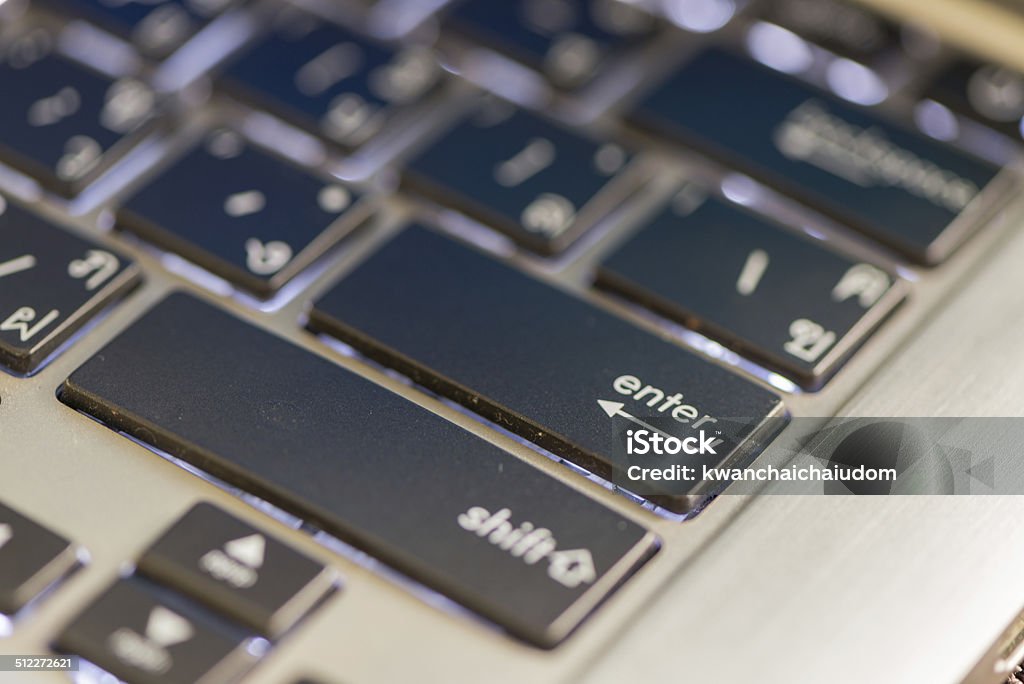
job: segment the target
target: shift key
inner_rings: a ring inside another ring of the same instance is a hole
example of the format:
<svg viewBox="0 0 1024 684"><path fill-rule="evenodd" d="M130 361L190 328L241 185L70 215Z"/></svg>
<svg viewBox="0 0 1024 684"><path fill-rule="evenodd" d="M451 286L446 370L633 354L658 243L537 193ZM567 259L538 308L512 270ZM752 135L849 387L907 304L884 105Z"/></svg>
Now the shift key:
<svg viewBox="0 0 1024 684"><path fill-rule="evenodd" d="M728 483L720 478L703 476L703 466L740 468L748 464L766 442L782 427L783 404L775 394L578 298L547 285L464 245L415 225L405 230L317 301L308 323L313 330L336 336L378 362L391 367L545 449L675 513L687 513L701 506ZM710 448L690 455L678 451L658 454L626 450L630 430L648 430L643 439L703 440ZM678 477L668 480L652 470L667 470ZM685 479L676 467L693 469Z"/></svg>
<svg viewBox="0 0 1024 684"><path fill-rule="evenodd" d="M72 374L61 387L60 400L111 427L191 464L237 488L257 496L347 542L534 644L550 648L568 635L593 608L655 552L658 540L648 531L481 438L332 363L189 296L176 293L160 303Z"/></svg>

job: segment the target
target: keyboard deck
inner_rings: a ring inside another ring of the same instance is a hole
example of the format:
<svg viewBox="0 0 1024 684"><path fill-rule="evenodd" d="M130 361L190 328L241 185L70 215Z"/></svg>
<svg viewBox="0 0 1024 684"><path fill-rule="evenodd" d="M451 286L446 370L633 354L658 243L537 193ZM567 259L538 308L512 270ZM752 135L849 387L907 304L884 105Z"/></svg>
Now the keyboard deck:
<svg viewBox="0 0 1024 684"><path fill-rule="evenodd" d="M25 535L45 540L16 572L0 568L0 614L5 652L76 654L94 677L103 669L128 682L233 681L322 682L471 679L501 661L511 682L576 679L590 654L744 506L744 499L705 489L651 493L630 488L610 451L613 432L635 416L665 419L680 438L716 426L730 465L783 456L763 451L791 416L831 416L1006 231L993 217L1011 203L1024 100L1024 77L963 55L920 32L845 4L822 2L810 21L796 0L742 3L708 0L686 13L603 1L439 2L396 0L331 4L170 2L116 6L97 0L39 0L31 6L0 6L0 83L7 84L0 158L0 375L0 559Z"/></svg>

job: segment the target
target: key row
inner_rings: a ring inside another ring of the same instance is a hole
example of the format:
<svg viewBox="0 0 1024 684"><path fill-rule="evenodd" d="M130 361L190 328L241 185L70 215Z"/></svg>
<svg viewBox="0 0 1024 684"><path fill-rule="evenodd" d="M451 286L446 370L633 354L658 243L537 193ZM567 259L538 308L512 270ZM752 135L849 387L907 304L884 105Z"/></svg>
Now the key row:
<svg viewBox="0 0 1024 684"><path fill-rule="evenodd" d="M915 262L932 265L945 260L1007 192L998 167L884 120L867 110L731 53L714 48L701 53L644 96L627 119L636 126L716 158L763 181L883 243ZM407 184L504 231L528 248L546 255L562 251L634 188L619 180L634 152L620 142L595 140L540 117L491 102L407 159ZM10 162L58 190L70 193L105 168L129 138L140 136L153 117L154 95L137 80L104 78L55 53L24 46L33 41L31 33L19 40L2 68L22 106L7 107L2 146ZM229 199L209 217L236 227L254 221L279 221L272 215L282 207L307 233L290 241L255 229L243 238L244 252L235 245L191 257L211 271L210 255L246 287L266 297L307 263L301 252L323 229L323 217L296 221L317 206L311 202L267 203L266 176L275 173L266 169L237 189L219 187L229 181L196 188L212 175L189 181L183 174L210 170L210 159L192 153L131 200L122 214L122 224L162 243L173 241L188 252L188 228L178 225L181 204L161 199L171 192L219 194ZM236 64L235 69L262 78L265 91L294 101L292 88L317 90L321 95L306 101L310 121L332 119L331 101L365 103L371 110L346 116L335 137L354 135L372 122L382 102L368 94L369 84L392 79L416 90L417 95L430 86L412 86L396 64L388 65L342 36L319 39L320 26L284 30L281 36L320 54L279 83L266 81L288 72L267 68L285 48ZM207 153L239 166L257 158L226 143ZM353 191L338 186L325 192L330 216L349 206ZM735 95L735 83L750 103L760 102L757 118ZM297 171L273 179L282 185L302 175ZM207 211L220 204L221 197L203 197ZM362 55L339 56L349 44ZM414 75L423 70L403 62Z"/></svg>
<svg viewBox="0 0 1024 684"><path fill-rule="evenodd" d="M134 575L117 579L61 631L54 644L58 651L78 655L122 681L182 684L205 681L234 682L268 652L268 639L278 640L337 587L336 572L287 545L280 540L210 504L196 504L143 552Z"/></svg>
<svg viewBox="0 0 1024 684"><path fill-rule="evenodd" d="M54 642L55 650L80 656L124 681L192 683L216 676L216 681L231 681L255 663L260 636L277 640L336 589L337 573L259 529L210 504L200 502L173 524L140 556L135 576L118 579L64 628ZM0 502L0 614L17 626L24 610L38 602L80 566L85 553L70 541Z"/></svg>
<svg viewBox="0 0 1024 684"><path fill-rule="evenodd" d="M797 81L717 49L703 52L645 97L630 117L633 123L700 150L760 178L923 264L933 264L945 259L970 232L973 214L983 213L998 199L983 191L997 176L998 168L896 126ZM409 183L436 190L441 200L485 218L541 254L562 250L592 222L597 209L591 204L629 161L632 152L616 142L594 142L536 118L492 106L456 126L409 162ZM106 167L131 138L138 138L152 119L155 100L148 88L132 78L113 81L50 51L48 34L34 31L14 42L3 68L23 106L6 108L4 144L10 161L59 191L71 193ZM393 94L400 82L414 100L436 82L426 61L387 56L336 28L286 14L273 39L301 45L308 55L283 45L256 50L228 70L242 81L259 81L242 89L266 101L291 102L293 113L327 126L330 138L368 135L385 101L369 92L373 83ZM288 276L275 266L302 267L294 244L253 234L245 239L259 275ZM747 97L772 104L771 111L752 120L726 84L742 83ZM283 54L294 55L293 71L267 68ZM150 234L161 226L129 216L127 222ZM247 211L260 203L259 195L239 190ZM249 277L248 288L265 291L269 288ZM451 160L461 159L475 171L468 174ZM336 103L347 113L339 118L331 113ZM563 172L569 166L585 174Z"/></svg>
<svg viewBox="0 0 1024 684"><path fill-rule="evenodd" d="M906 288L880 267L837 254L806 235L796 234L723 199L710 199L698 206L674 200L606 259L596 275L597 286L729 345L810 388L819 387L899 303ZM235 133L220 131L166 172L171 185L153 185L129 201L119 215L118 225L179 254L224 279L257 292L269 293L363 221L367 213L354 207L355 194L342 185L324 184L245 146ZM139 268L121 253L74 235L13 204L0 210L0 229L7 237L0 253L0 277L7 286L0 290L0 361L22 375L36 370L55 350L110 303L127 294L139 281ZM432 270L446 261L423 260L422 267ZM523 287L508 290L515 299L525 298ZM680 190L680 197L694 198L693 187ZM425 273L426 285L436 284L437 274ZM399 303L391 302L381 310L392 312ZM367 299L383 295L368 288ZM235 154L224 159L225 148Z"/></svg>
<svg viewBox="0 0 1024 684"><path fill-rule="evenodd" d="M433 48L426 44L381 42L295 8L285 7L269 16L269 27L257 40L227 58L220 80L227 92L345 147L357 146L380 131L386 122L438 89L443 74ZM155 98L146 86L134 78L110 79L51 53L55 38L42 30L32 30L8 46L7 74L26 110L10 108L5 130L11 130L10 163L37 176L59 193L74 194L129 145L119 139L127 136L136 140L152 121ZM448 18L455 27L469 21L484 37L497 30L523 53L557 63L551 53L578 69L600 60L610 36L649 35L651 17L618 0L548 3L531 0L508 3L497 13L487 2L454 2ZM833 0L811 5L805 0L775 0L763 13L766 19L788 27L827 48L870 64L901 48L900 29L862 9ZM1020 77L1013 72L964 58L950 64L922 93L926 101L1017 136L1020 122ZM113 14L216 13L232 2L188 3L171 0L153 6L111 6L92 0L62 0L94 12L100 8ZM756 56L786 71L800 71L773 53L788 53L773 34L750 46ZM955 120L936 123L935 116L918 118L924 131L942 137L954 137ZM481 41L502 50L503 41L486 38ZM836 91L863 101L830 83ZM768 24L754 24L752 33Z"/></svg>

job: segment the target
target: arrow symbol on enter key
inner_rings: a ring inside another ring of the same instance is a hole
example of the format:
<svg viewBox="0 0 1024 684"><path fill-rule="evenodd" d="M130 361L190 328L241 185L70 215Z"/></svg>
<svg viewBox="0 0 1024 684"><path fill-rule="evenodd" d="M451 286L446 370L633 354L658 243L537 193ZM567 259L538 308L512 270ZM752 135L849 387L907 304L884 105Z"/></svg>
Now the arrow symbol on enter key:
<svg viewBox="0 0 1024 684"><path fill-rule="evenodd" d="M616 402L600 399L596 401L609 417L620 416L636 424L658 433L668 438L672 436L665 432L628 413L623 410L624 404L620 402Z"/></svg>

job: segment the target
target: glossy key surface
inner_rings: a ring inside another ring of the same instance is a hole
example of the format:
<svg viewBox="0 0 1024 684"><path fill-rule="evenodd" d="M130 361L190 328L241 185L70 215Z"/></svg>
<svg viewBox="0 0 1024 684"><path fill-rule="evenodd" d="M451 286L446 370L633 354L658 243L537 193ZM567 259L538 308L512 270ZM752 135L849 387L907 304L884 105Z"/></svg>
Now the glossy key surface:
<svg viewBox="0 0 1024 684"><path fill-rule="evenodd" d="M670 204L605 261L598 274L600 284L676 320L698 328L812 387L821 384L899 301L899 293L891 293L893 278L880 268L837 254L810 238L791 233L732 204L710 198L690 213L682 213Z"/></svg>
<svg viewBox="0 0 1024 684"><path fill-rule="evenodd" d="M561 641L618 584L653 554L657 542L646 530L488 442L330 362L188 296L178 294L162 302L71 375L60 390L63 402L269 502L356 546L532 643L549 647Z"/></svg>
<svg viewBox="0 0 1024 684"><path fill-rule="evenodd" d="M781 427L771 417L782 412L780 400L770 392L575 297L526 276L474 250L417 226L404 231L317 301L309 323L313 329L335 335L364 353L547 449L623 486L638 491L678 513L695 508L724 484L679 482L663 491L630 480L617 439L619 428L629 427L620 411L648 423L652 417L668 435L684 439L704 430L725 442L702 462L747 463L752 456L747 443Z"/></svg>
<svg viewBox="0 0 1024 684"><path fill-rule="evenodd" d="M193 507L158 538L143 554L138 563L141 572L207 605L266 636L277 637L307 613L332 587L337 574L317 561L283 543L275 537L208 503L200 503Z"/></svg>
<svg viewBox="0 0 1024 684"><path fill-rule="evenodd" d="M0 197L0 363L18 373L30 373L52 352L114 299L123 294L140 280L138 269L131 260L103 245L79 237Z"/></svg>
<svg viewBox="0 0 1024 684"><path fill-rule="evenodd" d="M124 203L117 216L117 226L171 251L228 281L261 296L269 296L364 219L356 191L342 184L323 180L289 163L249 144L233 131L219 130L212 133L206 140L164 169Z"/></svg>
<svg viewBox="0 0 1024 684"><path fill-rule="evenodd" d="M12 508L0 503L0 613L9 615L18 611L77 564L75 551L68 540Z"/></svg>
<svg viewBox="0 0 1024 684"><path fill-rule="evenodd" d="M999 172L999 168L932 139L887 122L870 110L859 108L739 56L713 48L698 55L647 96L633 115L633 121L655 133L694 147L836 217L916 261L932 265L945 259L967 236L974 222L957 222L957 217L970 207Z"/></svg>
<svg viewBox="0 0 1024 684"><path fill-rule="evenodd" d="M478 111L458 123L408 163L408 183L425 195L454 207L503 232L530 249L547 255L561 251L607 213L623 192L613 187L632 155L619 144L587 137L541 116L493 100Z"/></svg>
<svg viewBox="0 0 1024 684"><path fill-rule="evenodd" d="M594 77L604 62L616 53L636 43L655 31L655 22L653 16L620 0L509 0L501 2L490 0L458 0L447 17L446 26L465 33L483 46L498 50L542 73L555 85L567 87L579 86Z"/></svg>
<svg viewBox="0 0 1024 684"><path fill-rule="evenodd" d="M281 14L269 32L232 61L226 70L223 82L232 93L259 107L267 109L296 124L346 146L356 146L377 133L403 108L421 100L440 83L442 70L431 49L424 46L391 47L305 13L290 11Z"/></svg>
<svg viewBox="0 0 1024 684"><path fill-rule="evenodd" d="M74 194L119 156L130 143L128 138L144 129L152 117L155 103L153 94L147 86L133 78L115 79L91 70L52 51L53 38L42 31L34 31L13 42L0 60L0 86L4 94L4 106L0 108L0 160L33 177L48 188L63 195Z"/></svg>

